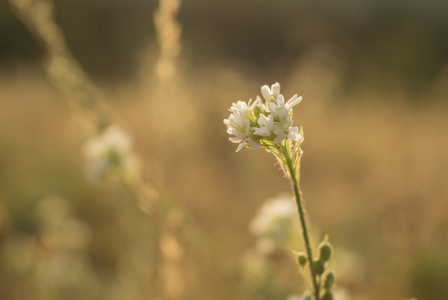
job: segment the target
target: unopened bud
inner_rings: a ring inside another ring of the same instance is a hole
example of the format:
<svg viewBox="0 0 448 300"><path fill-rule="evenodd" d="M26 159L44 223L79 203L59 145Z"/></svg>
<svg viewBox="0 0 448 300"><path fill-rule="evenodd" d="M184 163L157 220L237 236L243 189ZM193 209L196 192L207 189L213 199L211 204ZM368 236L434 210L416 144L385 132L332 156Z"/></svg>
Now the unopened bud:
<svg viewBox="0 0 448 300"><path fill-rule="evenodd" d="M335 281L334 273L333 272L329 272L326 276L324 282L324 287L326 290L330 290Z"/></svg>
<svg viewBox="0 0 448 300"><path fill-rule="evenodd" d="M322 298L320 299L323 300L332 300L334 299L333 295L331 291L326 291Z"/></svg>
<svg viewBox="0 0 448 300"><path fill-rule="evenodd" d="M304 267L307 263L308 260L305 254L303 253L298 253L298 261L301 267Z"/></svg>
<svg viewBox="0 0 448 300"><path fill-rule="evenodd" d="M324 262L320 260L319 260L312 262L312 269L314 274L317 275L322 275L324 273L325 269Z"/></svg>
<svg viewBox="0 0 448 300"><path fill-rule="evenodd" d="M326 241L319 245L319 259L325 262L329 261L331 257L333 250L331 244L330 244Z"/></svg>

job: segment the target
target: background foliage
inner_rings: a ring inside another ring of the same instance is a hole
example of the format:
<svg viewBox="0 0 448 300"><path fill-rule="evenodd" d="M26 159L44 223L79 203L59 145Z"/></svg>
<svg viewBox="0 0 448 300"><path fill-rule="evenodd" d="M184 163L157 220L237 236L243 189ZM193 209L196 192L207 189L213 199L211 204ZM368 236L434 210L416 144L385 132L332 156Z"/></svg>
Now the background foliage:
<svg viewBox="0 0 448 300"><path fill-rule="evenodd" d="M237 270L246 252L255 243L247 228L257 209L267 199L290 189L268 153L246 150L236 154L227 139L223 121L232 102L256 97L261 85L280 81L285 96L299 93L305 99L295 110L295 124L304 126L305 136L301 181L315 242L320 241L322 232L328 232L336 249L338 284L346 289L353 299L399 299L414 296L420 299L447 299L448 293L444 278L448 272L448 209L447 106L448 84L448 9L443 1L324 1L222 1L218 3L198 0L182 2L178 17L182 30L181 41L182 49L171 91L160 94L154 69L159 55L153 18L158 3L154 1L55 1L57 20L74 55L101 89L105 98L131 133L148 179L166 189L171 197L193 215L221 249L220 259L228 264L223 276L194 251L188 252L182 263L185 271L183 299L250 299L281 299L299 291L302 282L290 257L284 254L271 258L275 262L274 277L264 292L251 281L244 281ZM90 181L86 177L82 146L89 134L84 121L68 103L67 97L50 84L39 63L45 54L3 0L0 8L0 299L146 299L148 294L148 270L152 262L146 250L152 242L148 237L152 222L133 204L125 190L114 182ZM238 292L230 282L242 282Z"/></svg>

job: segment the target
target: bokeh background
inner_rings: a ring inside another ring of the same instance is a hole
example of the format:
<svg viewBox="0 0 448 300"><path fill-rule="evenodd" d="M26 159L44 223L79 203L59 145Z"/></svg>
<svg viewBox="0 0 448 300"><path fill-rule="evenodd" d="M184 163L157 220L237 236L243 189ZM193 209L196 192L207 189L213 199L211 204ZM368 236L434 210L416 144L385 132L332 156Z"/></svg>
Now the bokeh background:
<svg viewBox="0 0 448 300"><path fill-rule="evenodd" d="M192 215L218 248L221 271L194 251L185 250L182 262L181 292L175 299L283 299L302 290L304 283L293 258L285 251L272 257L272 278L261 283L244 277L239 269L256 241L247 228L263 201L291 190L273 158L265 152L245 149L235 155L236 145L228 142L223 121L232 102L254 98L262 85L279 81L286 99L297 93L305 99L294 111L294 125L303 126L305 134L301 172L301 184L315 244L327 233L335 248L337 283L348 299L448 299L448 118L448 1L316 0L312 1L270 0L223 1L183 0L174 19L181 31L168 33L166 39L175 43L175 51L165 50L153 18L160 2L137 0L77 1L55 0L55 18L72 53L96 85L122 125L130 132L147 180L161 186L172 199ZM0 300L43 299L150 299L148 273L154 263L148 251L152 221L137 207L126 190L114 181L89 180L82 148L89 135L83 116L47 77L42 64L48 53L12 12L6 0L1 2L0 14ZM171 60L168 66L160 62L167 53Z"/></svg>

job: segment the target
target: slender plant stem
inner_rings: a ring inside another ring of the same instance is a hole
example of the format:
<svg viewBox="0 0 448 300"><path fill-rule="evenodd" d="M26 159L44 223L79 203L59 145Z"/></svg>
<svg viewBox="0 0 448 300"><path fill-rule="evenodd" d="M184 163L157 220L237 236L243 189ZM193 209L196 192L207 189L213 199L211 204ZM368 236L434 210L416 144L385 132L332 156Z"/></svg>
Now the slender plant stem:
<svg viewBox="0 0 448 300"><path fill-rule="evenodd" d="M316 280L316 276L315 275L312 267L313 261L313 257L309 238L308 231L305 219L305 215L302 202L301 195L299 189L297 177L295 168L293 164L293 159L289 153L289 151L284 151L286 158L287 165L289 172L289 176L291 180L292 187L294 191L299 216L302 229L303 238L309 263L309 267L313 285L314 289L315 299L319 300L319 286Z"/></svg>

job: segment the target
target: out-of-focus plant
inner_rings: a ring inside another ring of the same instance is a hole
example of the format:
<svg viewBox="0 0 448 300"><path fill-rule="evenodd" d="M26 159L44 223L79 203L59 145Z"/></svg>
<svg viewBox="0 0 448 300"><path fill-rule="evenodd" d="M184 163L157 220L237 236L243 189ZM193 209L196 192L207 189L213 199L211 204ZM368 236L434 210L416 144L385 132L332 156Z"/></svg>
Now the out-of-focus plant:
<svg viewBox="0 0 448 300"><path fill-rule="evenodd" d="M58 196L48 196L41 200L31 216L36 219L36 234L32 235L19 234L11 236L5 241L1 254L3 268L17 281L13 289L20 295L21 299L53 300L60 299L91 299L98 298L101 292L100 276L92 267L89 256L88 249L91 238L91 229L89 225L79 218L68 200Z"/></svg>
<svg viewBox="0 0 448 300"><path fill-rule="evenodd" d="M125 132L116 126L111 126L103 131L102 134L91 139L85 144L84 152L88 160L88 172L92 177L131 178L137 176L139 169L139 165L137 160L131 149L131 141Z"/></svg>
<svg viewBox="0 0 448 300"><path fill-rule="evenodd" d="M285 194L274 198L267 199L265 203L263 203L256 215L249 225L250 232L257 238L257 242L256 249L261 253L269 254L277 248L282 247L294 247L297 240L296 238L298 231L299 225L295 209L295 205L291 196Z"/></svg>
<svg viewBox="0 0 448 300"><path fill-rule="evenodd" d="M62 32L54 19L54 3L50 0L10 0L11 6L21 20L43 45L46 53L46 71L48 76L58 88L67 94L72 101L73 105L81 111L88 121L94 136L87 144L85 148L85 153L89 161L90 172L116 179L123 184L135 199L138 206L152 218L154 225L154 229L151 233L153 240L157 241L149 252L156 263L152 264L152 281L154 297L159 297L163 292L161 281L161 269L159 265L163 260L163 252L160 246L161 230L163 223L163 211L160 206L160 196L155 187L147 183L137 168L136 159L130 146L130 140L127 133L113 124L113 113L103 100L99 90L87 75L68 49Z"/></svg>
<svg viewBox="0 0 448 300"><path fill-rule="evenodd" d="M255 238L255 242L254 246L248 249L244 255L242 263L244 274L248 284L253 288L254 292L260 294L261 299L270 299L269 295L281 295L286 293L293 285L287 283L286 286L278 280L277 273L283 259L289 260L291 252L289 249L300 249L302 246L296 236L300 234L298 219L292 195L282 194L279 196L267 199L261 206L254 217L249 224L249 231ZM249 276L253 276L253 280L249 281Z"/></svg>
<svg viewBox="0 0 448 300"><path fill-rule="evenodd" d="M248 103L241 101L232 104L229 118L224 120L228 133L232 135L229 140L234 143L238 143L237 152L244 147L256 149L263 148L274 155L279 163L285 175L290 181L293 190L302 231L303 242L305 247L305 253L296 253L298 261L303 270L308 269L310 281L309 290L304 293L304 300L312 299L317 300L333 300L332 288L334 283L334 275L331 262L333 250L327 238L319 245L316 257L313 253L305 219L305 213L299 185L300 160L303 153L300 146L303 141L303 129L292 126L293 107L299 104L303 98L296 95L286 102L280 91L280 83L275 83L270 87L265 85L260 89L265 101L264 103L258 95L253 103L250 99ZM281 202L267 204L272 208L264 210L273 210L279 218L273 218L269 213L261 216L253 222L254 231L267 236L272 240L285 238L285 232L276 229L276 222L289 222L290 212L293 208Z"/></svg>
<svg viewBox="0 0 448 300"><path fill-rule="evenodd" d="M42 44L46 54L45 70L48 76L57 87L68 95L73 105L86 116L93 133L91 138L87 141L84 149L88 164L89 175L111 179L123 184L135 200L139 208L150 217L152 223L151 240L155 241L148 253L153 262L150 267L152 276L149 282L151 286L151 297L169 299L178 297L182 293L184 279L181 274L182 257L186 246L199 253L202 259L216 266L215 271L221 272L223 268L216 255L218 247L214 242L187 212L169 197L161 195L166 192L152 182L147 182L140 167L138 158L132 148L130 135L121 127L117 126L114 113L103 100L100 91L90 79L68 49L62 32L54 19L54 5L52 0L9 0L11 6L18 17ZM168 86L175 73L175 62L180 50L179 36L181 28L175 19L181 0L161 0L159 8L154 17L161 47L161 56L157 68L160 85Z"/></svg>

